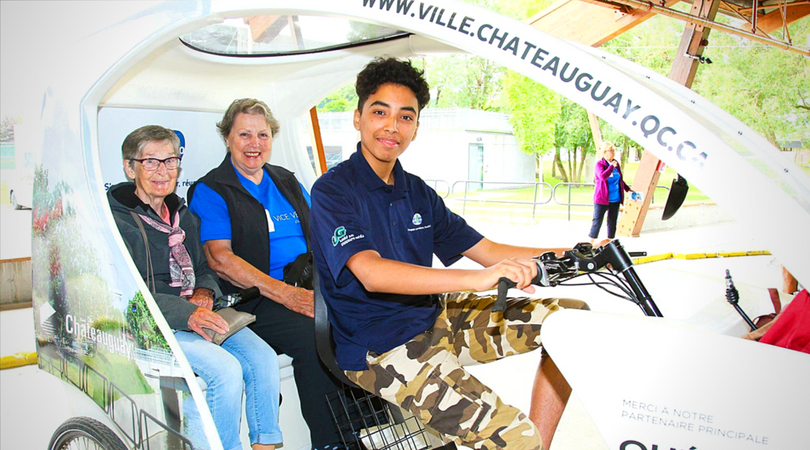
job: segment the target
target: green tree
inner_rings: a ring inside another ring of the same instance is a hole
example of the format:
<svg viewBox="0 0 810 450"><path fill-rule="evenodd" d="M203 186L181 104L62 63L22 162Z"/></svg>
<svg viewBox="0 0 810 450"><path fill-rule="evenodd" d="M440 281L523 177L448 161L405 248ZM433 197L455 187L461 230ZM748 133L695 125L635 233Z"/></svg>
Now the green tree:
<svg viewBox="0 0 810 450"><path fill-rule="evenodd" d="M629 155L632 150L636 150L636 158L641 159L641 151L643 147L635 141L629 138L610 124L599 118L600 129L603 141L611 141L616 147L619 154L620 162L623 168L627 162Z"/></svg>
<svg viewBox="0 0 810 450"><path fill-rule="evenodd" d="M424 68L426 77L431 89L432 96L431 105L435 108L464 108L495 111L499 109L497 100L501 90L501 80L504 70L501 66L481 57L462 54L454 54L445 56L431 56L424 59Z"/></svg>
<svg viewBox="0 0 810 450"><path fill-rule="evenodd" d="M594 151L592 135L586 110L575 103L565 98L561 98L561 104L560 115L556 124L554 135L556 148L565 148L568 153L568 173L570 177L565 175L566 173L558 159L555 163L563 176L563 181L580 181L586 155Z"/></svg>
<svg viewBox="0 0 810 450"><path fill-rule="evenodd" d="M554 145L554 137L555 125L560 114L560 96L531 79L511 70L506 73L504 80L504 91L510 115L510 119L515 137L521 150L526 153L535 155L537 174L542 173L541 156L547 154Z"/></svg>
<svg viewBox="0 0 810 450"><path fill-rule="evenodd" d="M506 69L484 58L463 54L455 54L446 56L426 58L425 68L427 77L434 94L433 106L439 108L457 107L491 111L518 111L514 105L510 105L508 100L502 100L501 95L506 83ZM536 14L553 3L553 0L512 0L505 2L501 0L465 0L468 2L519 20L524 20Z"/></svg>
<svg viewBox="0 0 810 450"><path fill-rule="evenodd" d="M331 94L325 98L318 104L317 108L319 112L339 112L352 111L356 110L358 98L355 91L354 83L349 83Z"/></svg>
<svg viewBox="0 0 810 450"><path fill-rule="evenodd" d="M810 146L810 60L800 55L727 34L713 32L711 43L704 54L712 55L713 64L700 66L693 89L742 121L765 137L776 146L781 148L786 140L803 140L806 146ZM806 43L810 34L810 20L804 19L790 25L790 35L795 43ZM712 51L712 45L716 46L717 50Z"/></svg>
<svg viewBox="0 0 810 450"><path fill-rule="evenodd" d="M398 30L373 24L355 21L350 21L350 30L345 38L350 42L357 42L366 40L375 39L382 36L394 35Z"/></svg>
<svg viewBox="0 0 810 450"><path fill-rule="evenodd" d="M601 46L602 50L615 54L666 76L670 72L684 28L684 22L660 16L656 16L617 36Z"/></svg>

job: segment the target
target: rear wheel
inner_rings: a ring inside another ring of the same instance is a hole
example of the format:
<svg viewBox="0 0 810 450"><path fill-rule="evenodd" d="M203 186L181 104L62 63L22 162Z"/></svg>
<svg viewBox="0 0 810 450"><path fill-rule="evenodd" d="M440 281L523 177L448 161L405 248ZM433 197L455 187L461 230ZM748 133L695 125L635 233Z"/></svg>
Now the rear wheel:
<svg viewBox="0 0 810 450"><path fill-rule="evenodd" d="M54 433L48 448L50 450L127 450L127 448L111 429L97 420L86 417L76 417L68 420L61 425Z"/></svg>

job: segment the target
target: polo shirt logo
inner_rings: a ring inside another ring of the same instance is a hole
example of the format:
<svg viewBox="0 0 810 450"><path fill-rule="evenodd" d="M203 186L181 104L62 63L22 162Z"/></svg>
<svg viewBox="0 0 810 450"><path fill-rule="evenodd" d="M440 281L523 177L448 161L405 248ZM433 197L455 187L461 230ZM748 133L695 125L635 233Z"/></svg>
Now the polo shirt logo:
<svg viewBox="0 0 810 450"><path fill-rule="evenodd" d="M338 245L338 242L339 244L341 238L343 238L346 234L346 230L344 226L339 226L341 227L336 228L333 235L332 240L333 247Z"/></svg>
<svg viewBox="0 0 810 450"><path fill-rule="evenodd" d="M364 239L366 235L362 234L356 235L354 234L348 235L346 230L344 226L339 226L341 227L336 228L333 235L332 240L333 247L337 247L339 243L341 247L345 246L356 240Z"/></svg>
<svg viewBox="0 0 810 450"><path fill-rule="evenodd" d="M422 221L422 218L420 214L419 213L415 213L412 220L413 225L417 226L421 225Z"/></svg>

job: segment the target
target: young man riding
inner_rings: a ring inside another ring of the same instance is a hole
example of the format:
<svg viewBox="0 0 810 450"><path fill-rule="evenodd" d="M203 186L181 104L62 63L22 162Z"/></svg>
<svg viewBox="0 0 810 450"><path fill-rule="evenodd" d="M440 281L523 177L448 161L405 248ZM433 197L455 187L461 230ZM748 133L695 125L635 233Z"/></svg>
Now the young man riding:
<svg viewBox="0 0 810 450"><path fill-rule="evenodd" d="M315 259L334 334L337 362L349 379L364 389L415 413L427 425L462 444L479 449L511 448L540 449L548 446L571 391L551 359L545 356L537 370L530 418L506 403L464 369L463 363L486 362L539 348L541 323L548 314L562 307L587 308L583 302L559 299L512 299L504 312L491 312L496 296L480 296L466 291L490 290L502 276L510 279L527 292L534 292L530 282L538 270L530 258L552 249L518 247L491 242L448 209L436 192L417 177L404 171L398 159L417 135L420 112L429 101L428 86L421 72L406 62L390 58L373 60L357 77L358 106L353 121L361 136L357 152L321 177L312 188L312 236ZM436 269L431 267L434 253L447 266L464 256L484 266L478 270Z"/></svg>

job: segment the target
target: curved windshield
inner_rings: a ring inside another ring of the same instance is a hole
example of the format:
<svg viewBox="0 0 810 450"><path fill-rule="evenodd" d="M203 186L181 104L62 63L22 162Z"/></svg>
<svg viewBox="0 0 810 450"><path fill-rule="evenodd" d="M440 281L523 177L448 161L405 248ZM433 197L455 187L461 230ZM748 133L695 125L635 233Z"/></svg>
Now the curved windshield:
<svg viewBox="0 0 810 450"><path fill-rule="evenodd" d="M318 52L406 36L410 33L382 26L332 17L292 15L266 15L231 19L190 32L181 36L180 40L189 47L208 53L236 56L266 56Z"/></svg>

